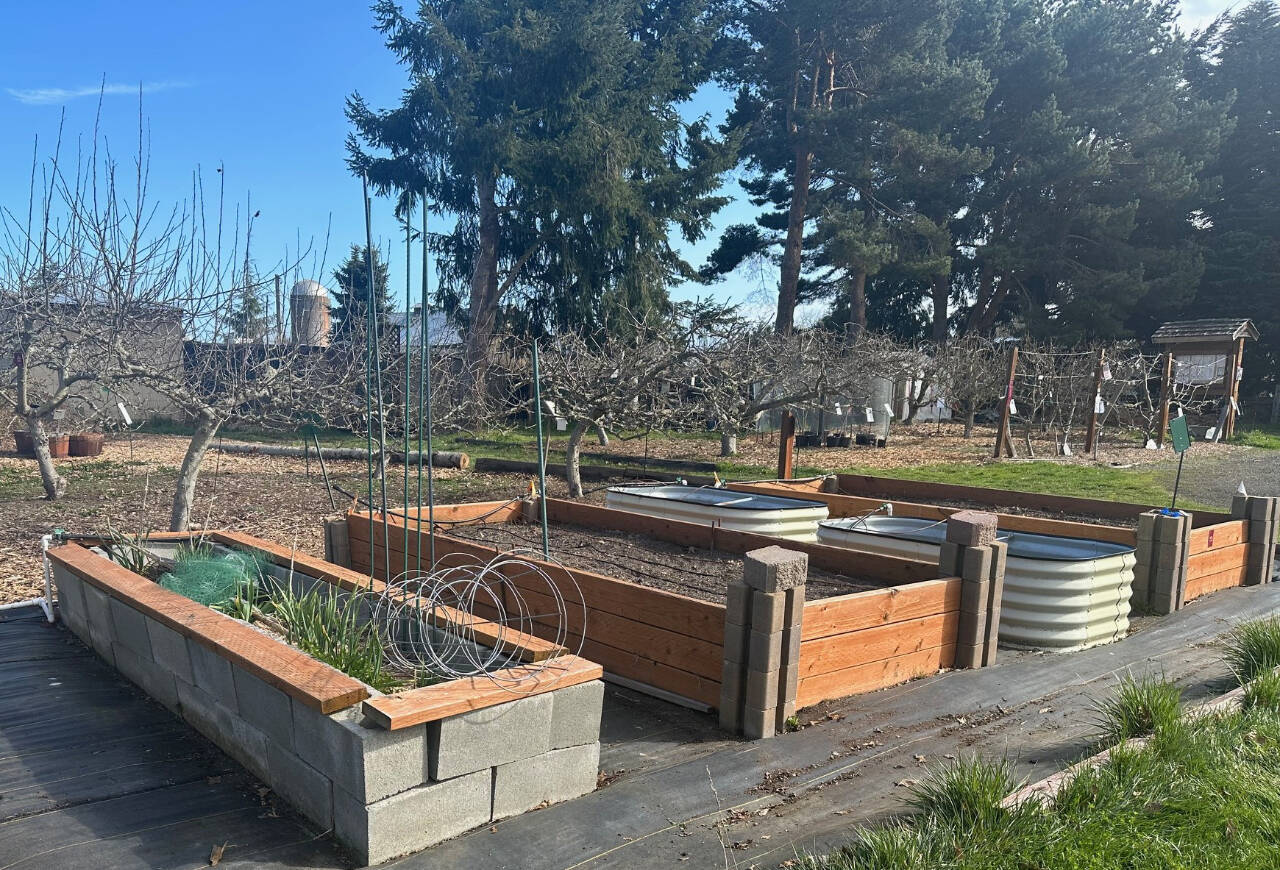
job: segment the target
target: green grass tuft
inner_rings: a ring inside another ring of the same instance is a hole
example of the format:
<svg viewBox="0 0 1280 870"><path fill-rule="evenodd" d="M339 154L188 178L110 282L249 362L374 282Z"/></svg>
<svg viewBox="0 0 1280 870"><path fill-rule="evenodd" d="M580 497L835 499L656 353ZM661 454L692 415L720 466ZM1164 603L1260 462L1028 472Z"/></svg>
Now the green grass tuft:
<svg viewBox="0 0 1280 870"><path fill-rule="evenodd" d="M971 828L991 828L1004 819L1006 812L1000 802L1014 788L1007 763L984 760L974 757L969 759L960 759L948 766L932 772L926 780L912 788L907 804L923 817L935 823Z"/></svg>
<svg viewBox="0 0 1280 870"><path fill-rule="evenodd" d="M1232 442L1241 445L1270 450L1280 449L1280 426L1274 425L1258 425L1237 433Z"/></svg>
<svg viewBox="0 0 1280 870"><path fill-rule="evenodd" d="M1275 714L1280 714L1280 671L1271 671L1258 676L1245 686L1242 703L1243 709L1248 710L1259 708Z"/></svg>
<svg viewBox="0 0 1280 870"><path fill-rule="evenodd" d="M1175 728L1181 717L1181 690L1172 683L1150 677L1135 679L1126 676L1113 696L1097 703L1096 711L1104 745L1114 746L1132 738L1150 735L1162 730Z"/></svg>
<svg viewBox="0 0 1280 870"><path fill-rule="evenodd" d="M1280 668L1280 616L1245 623L1237 627L1228 637L1225 658L1240 684L1245 685L1263 673Z"/></svg>

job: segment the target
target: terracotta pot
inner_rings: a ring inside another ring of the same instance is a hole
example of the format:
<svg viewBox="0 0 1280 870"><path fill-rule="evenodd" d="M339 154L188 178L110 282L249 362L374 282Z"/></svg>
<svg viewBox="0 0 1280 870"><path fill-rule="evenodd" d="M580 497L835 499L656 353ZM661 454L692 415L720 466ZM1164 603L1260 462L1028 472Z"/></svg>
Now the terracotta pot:
<svg viewBox="0 0 1280 870"><path fill-rule="evenodd" d="M99 456L103 449L104 437L102 433L90 432L69 436L69 455L77 457L92 457Z"/></svg>
<svg viewBox="0 0 1280 870"><path fill-rule="evenodd" d="M48 437L48 447L51 458L66 458L69 454L69 436L65 435L52 435Z"/></svg>
<svg viewBox="0 0 1280 870"><path fill-rule="evenodd" d="M29 434L25 431L14 431L13 433L17 454L21 457L34 458L34 444Z"/></svg>

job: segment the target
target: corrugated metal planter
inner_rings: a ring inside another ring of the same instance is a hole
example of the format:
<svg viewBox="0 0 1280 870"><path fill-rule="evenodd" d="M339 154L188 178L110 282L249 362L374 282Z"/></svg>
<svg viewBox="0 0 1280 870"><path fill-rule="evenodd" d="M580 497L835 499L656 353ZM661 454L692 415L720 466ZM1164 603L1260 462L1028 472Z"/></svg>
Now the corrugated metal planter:
<svg viewBox="0 0 1280 870"><path fill-rule="evenodd" d="M999 538L1009 544L1001 608L999 640L1002 645L1057 651L1073 651L1118 640L1127 634L1136 557L1133 548L1107 542L1019 532L1001 532ZM818 542L872 552L924 559L937 559L939 546L945 538L945 523L922 519L874 516L827 521L819 525Z"/></svg>
<svg viewBox="0 0 1280 870"><path fill-rule="evenodd" d="M804 541L817 541L818 523L828 517L828 507L822 502L776 496L754 495L723 489L674 485L613 487L606 493L606 507L679 521L718 526L728 529Z"/></svg>

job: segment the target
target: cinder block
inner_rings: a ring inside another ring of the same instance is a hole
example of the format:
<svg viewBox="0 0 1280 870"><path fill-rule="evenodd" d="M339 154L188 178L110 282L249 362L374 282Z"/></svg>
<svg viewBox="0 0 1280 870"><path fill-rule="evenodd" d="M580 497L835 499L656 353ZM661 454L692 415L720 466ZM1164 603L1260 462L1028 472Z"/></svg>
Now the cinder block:
<svg viewBox="0 0 1280 870"><path fill-rule="evenodd" d="M827 475L823 480L821 486L821 491L825 493L834 494L838 494L840 490L839 481L837 475Z"/></svg>
<svg viewBox="0 0 1280 870"><path fill-rule="evenodd" d="M1155 517L1155 527L1154 540L1159 543L1172 542L1179 542L1184 539L1186 527L1189 523L1189 519L1186 515L1168 516L1162 514Z"/></svg>
<svg viewBox="0 0 1280 870"><path fill-rule="evenodd" d="M1187 548L1181 541L1176 542L1154 542L1154 557L1153 566L1156 570L1176 568L1184 563L1187 557Z"/></svg>
<svg viewBox="0 0 1280 870"><path fill-rule="evenodd" d="M1167 615L1176 611L1180 607L1181 602L1176 595L1168 592L1162 592L1160 593L1154 593L1150 596L1148 604L1148 611L1153 614L1158 615Z"/></svg>
<svg viewBox="0 0 1280 870"><path fill-rule="evenodd" d="M965 547L984 547L995 541L998 519L995 514L971 510L961 510L949 516L946 522L946 541Z"/></svg>
<svg viewBox="0 0 1280 870"><path fill-rule="evenodd" d="M1269 497L1250 497L1248 508L1248 519L1256 521L1269 521L1274 517L1276 499Z"/></svg>
<svg viewBox="0 0 1280 870"><path fill-rule="evenodd" d="M957 643L955 662L955 668L972 669L982 667L985 652L984 645L971 643Z"/></svg>
<svg viewBox="0 0 1280 870"><path fill-rule="evenodd" d="M435 781L451 779L465 774L544 753L549 750L553 702L551 693L523 698L496 706L451 717L428 725L429 745L429 778Z"/></svg>
<svg viewBox="0 0 1280 870"><path fill-rule="evenodd" d="M751 617L751 602L752 588L740 580L736 580L728 583L726 599L726 613L725 617L726 625L732 624L742 626L750 625Z"/></svg>
<svg viewBox="0 0 1280 870"><path fill-rule="evenodd" d="M750 662L750 638L753 633L748 625L737 624L726 622L724 628L724 660L742 663Z"/></svg>
<svg viewBox="0 0 1280 870"><path fill-rule="evenodd" d="M1138 519L1137 538L1138 542L1147 541L1153 541L1155 538L1155 521L1160 512L1157 511L1149 511L1139 515Z"/></svg>
<svg viewBox="0 0 1280 870"><path fill-rule="evenodd" d="M777 708L775 722L775 733L785 733L787 728L787 723L796 713L796 703L792 700L782 704Z"/></svg>
<svg viewBox="0 0 1280 870"><path fill-rule="evenodd" d="M986 634L988 615L984 609L977 612L971 612L961 611L958 615L959 622L957 633L957 642L961 644L971 644L979 647L983 644Z"/></svg>
<svg viewBox="0 0 1280 870"><path fill-rule="evenodd" d="M945 577L957 576L961 573L963 549L960 545L952 542L944 542L940 545L939 556L939 574Z"/></svg>
<svg viewBox="0 0 1280 870"><path fill-rule="evenodd" d="M152 619L145 617L152 655L155 662L172 673L179 679L189 684L194 684L191 662L187 648L187 641L184 636Z"/></svg>
<svg viewBox="0 0 1280 870"><path fill-rule="evenodd" d="M805 586L800 586L786 591L786 601L784 619L784 627L799 629L803 623L803 615L805 603Z"/></svg>
<svg viewBox="0 0 1280 870"><path fill-rule="evenodd" d="M604 694L604 681L596 680L551 692L552 702L552 716L549 737L551 750L597 743L600 739L600 726Z"/></svg>
<svg viewBox="0 0 1280 870"><path fill-rule="evenodd" d="M281 691L271 686L239 667L232 666L232 671L239 714L250 724L262 731L286 750L294 752L292 706L291 699Z"/></svg>
<svg viewBox="0 0 1280 870"><path fill-rule="evenodd" d="M393 731L365 726L358 706L327 715L292 699L294 743L298 757L355 798L370 803L422 784L426 779L427 737L425 725Z"/></svg>
<svg viewBox="0 0 1280 870"><path fill-rule="evenodd" d="M111 598L110 605L113 629L113 640L141 657L149 659L153 658L145 617L139 612L118 599Z"/></svg>
<svg viewBox="0 0 1280 870"><path fill-rule="evenodd" d="M991 595L991 584L989 580L966 577L962 578L960 610L963 613L979 613L984 612L988 609Z"/></svg>
<svg viewBox="0 0 1280 870"><path fill-rule="evenodd" d="M188 655L192 670L193 684L208 694L221 705L232 713L238 713L239 709L230 662L205 646L188 638Z"/></svg>
<svg viewBox="0 0 1280 870"><path fill-rule="evenodd" d="M542 805L558 803L590 793L595 789L598 780L600 743L593 743L575 747L553 750L544 754L494 767L492 819L496 820L513 816Z"/></svg>
<svg viewBox="0 0 1280 870"><path fill-rule="evenodd" d="M211 695L200 689L178 682L177 687L180 714L184 720L239 763L264 782L269 781L268 758L269 737L246 722L235 713L222 705Z"/></svg>
<svg viewBox="0 0 1280 870"><path fill-rule="evenodd" d="M767 671L776 670L781 666L783 659L783 647L782 643L784 632L780 631L768 634L751 630L749 638L749 653L748 662L750 671Z"/></svg>
<svg viewBox="0 0 1280 870"><path fill-rule="evenodd" d="M721 702L718 712L719 728L732 733L741 733L743 725L743 711L742 702L740 697L731 701L726 700L722 688Z"/></svg>
<svg viewBox="0 0 1280 870"><path fill-rule="evenodd" d="M759 709L745 708L742 717L742 733L750 739L761 739L773 737L777 730L777 707L771 707L763 710Z"/></svg>
<svg viewBox="0 0 1280 870"><path fill-rule="evenodd" d="M754 589L767 593L775 593L805 585L807 577L808 556L804 553L786 549L780 546L771 546L747 552L744 557L743 579L746 584Z"/></svg>
<svg viewBox="0 0 1280 870"><path fill-rule="evenodd" d="M158 703L175 712L179 710L177 687L172 673L154 663L151 659L137 655L132 649L121 644L115 644L113 651L114 664L118 671Z"/></svg>
<svg viewBox="0 0 1280 870"><path fill-rule="evenodd" d="M747 672L746 689L744 699L745 709L774 709L778 703L779 671L775 669L770 671L761 671L751 670Z"/></svg>
<svg viewBox="0 0 1280 870"><path fill-rule="evenodd" d="M487 768L461 777L421 786L366 806L337 787L334 791L334 832L337 839L354 851L362 864L377 864L430 846L490 821L492 814L492 772Z"/></svg>
<svg viewBox="0 0 1280 870"><path fill-rule="evenodd" d="M726 703L739 703L745 695L747 664L726 660L722 663L721 686L721 705L722 709Z"/></svg>
<svg viewBox="0 0 1280 870"><path fill-rule="evenodd" d="M89 624L90 644L96 652L108 662L114 664L113 644L114 640L114 633L109 596L94 586L86 584L84 590Z"/></svg>
<svg viewBox="0 0 1280 870"><path fill-rule="evenodd" d="M786 596L784 592L766 593L758 590L753 593L753 601L751 627L753 632L770 633L781 631L785 623L786 609Z"/></svg>
<svg viewBox="0 0 1280 870"><path fill-rule="evenodd" d="M1262 551L1269 546L1274 548L1275 542L1273 535L1275 531L1274 524L1266 521L1250 520L1248 524L1247 532L1250 545Z"/></svg>
<svg viewBox="0 0 1280 870"><path fill-rule="evenodd" d="M961 576L966 580L986 582L990 580L992 573L993 555L989 544L979 547L966 547L963 552L962 559Z"/></svg>
<svg viewBox="0 0 1280 870"><path fill-rule="evenodd" d="M57 564L51 562L51 570L55 588L59 613L69 622L76 622L87 628L87 615L83 589L84 583L81 579Z"/></svg>
<svg viewBox="0 0 1280 870"><path fill-rule="evenodd" d="M328 778L291 752L281 747L274 741L269 741L267 751L269 777L268 785L306 817L324 830L333 828L333 785Z"/></svg>
<svg viewBox="0 0 1280 870"><path fill-rule="evenodd" d="M798 661L783 666L779 672L778 701L779 707L790 703L794 710L796 698L797 698L799 668Z"/></svg>

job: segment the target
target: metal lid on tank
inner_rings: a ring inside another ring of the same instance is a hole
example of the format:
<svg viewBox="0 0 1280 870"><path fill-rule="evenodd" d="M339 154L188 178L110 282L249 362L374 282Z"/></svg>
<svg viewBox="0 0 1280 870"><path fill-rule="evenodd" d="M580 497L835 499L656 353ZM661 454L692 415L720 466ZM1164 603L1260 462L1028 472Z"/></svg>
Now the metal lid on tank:
<svg viewBox="0 0 1280 870"><path fill-rule="evenodd" d="M999 530L997 539L1008 544L1008 557L1052 561L1084 561L1135 552L1135 547L1100 540L1075 538L1005 530ZM941 544L946 538L946 521L907 517L868 516L827 520L819 523L820 528L853 534L867 534L920 542Z"/></svg>
<svg viewBox="0 0 1280 870"><path fill-rule="evenodd" d="M786 497L754 494L712 487L696 487L676 485L609 487L609 493L703 505L734 510L772 511L777 510L808 510L827 507L823 502Z"/></svg>
<svg viewBox="0 0 1280 870"><path fill-rule="evenodd" d="M322 297L328 297L328 290L320 283L310 279L303 279L296 282L291 289L291 296L296 297L305 297L309 296Z"/></svg>

